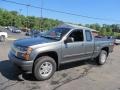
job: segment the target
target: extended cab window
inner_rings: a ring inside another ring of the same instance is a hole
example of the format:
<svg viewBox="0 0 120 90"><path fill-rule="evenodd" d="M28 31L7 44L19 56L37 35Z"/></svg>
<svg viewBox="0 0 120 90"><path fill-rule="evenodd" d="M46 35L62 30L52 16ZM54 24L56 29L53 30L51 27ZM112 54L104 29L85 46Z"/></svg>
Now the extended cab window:
<svg viewBox="0 0 120 90"><path fill-rule="evenodd" d="M90 31L88 30L85 31L86 37L86 41L92 41L92 36Z"/></svg>
<svg viewBox="0 0 120 90"><path fill-rule="evenodd" d="M83 30L76 30L72 32L69 37L71 37L75 40L73 41L76 42L83 41L84 40L83 31Z"/></svg>

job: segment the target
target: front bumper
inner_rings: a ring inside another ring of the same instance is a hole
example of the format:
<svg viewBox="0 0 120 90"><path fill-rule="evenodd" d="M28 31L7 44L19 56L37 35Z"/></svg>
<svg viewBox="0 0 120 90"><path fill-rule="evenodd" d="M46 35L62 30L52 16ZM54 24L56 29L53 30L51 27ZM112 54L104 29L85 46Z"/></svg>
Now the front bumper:
<svg viewBox="0 0 120 90"><path fill-rule="evenodd" d="M20 59L16 57L10 52L9 52L8 56L10 61L14 63L16 65L21 69L26 72L32 72L33 62L34 61L27 61Z"/></svg>

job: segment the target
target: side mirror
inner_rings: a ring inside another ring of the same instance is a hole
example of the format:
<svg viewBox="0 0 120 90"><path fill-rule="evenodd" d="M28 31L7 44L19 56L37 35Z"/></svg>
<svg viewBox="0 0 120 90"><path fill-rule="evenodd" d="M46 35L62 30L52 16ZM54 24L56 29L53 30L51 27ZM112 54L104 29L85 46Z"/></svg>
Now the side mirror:
<svg viewBox="0 0 120 90"><path fill-rule="evenodd" d="M74 42L74 38L73 37L69 37L64 41L65 45L67 43Z"/></svg>

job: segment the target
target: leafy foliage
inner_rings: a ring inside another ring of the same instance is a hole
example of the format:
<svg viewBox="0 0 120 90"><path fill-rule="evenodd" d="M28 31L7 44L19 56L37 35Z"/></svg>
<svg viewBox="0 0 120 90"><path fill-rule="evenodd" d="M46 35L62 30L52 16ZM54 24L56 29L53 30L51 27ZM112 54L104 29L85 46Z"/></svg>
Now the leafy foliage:
<svg viewBox="0 0 120 90"><path fill-rule="evenodd" d="M36 30L40 29L38 30L44 29L42 30L47 30L60 24L61 23L63 23L61 21L45 18L41 18L33 16L25 16L21 15L16 11L8 11L4 9L0 8L0 25L3 26L15 26L21 28L27 28L25 27L32 29L38 29Z"/></svg>
<svg viewBox="0 0 120 90"><path fill-rule="evenodd" d="M105 36L113 36L120 35L116 32L113 32L113 29L117 31L118 30L119 32L119 27L120 29L119 24L115 24L109 25L106 24L100 25L96 23L97 24L86 24L85 26L96 30L99 31L99 34ZM117 34L116 35L116 33L117 33Z"/></svg>

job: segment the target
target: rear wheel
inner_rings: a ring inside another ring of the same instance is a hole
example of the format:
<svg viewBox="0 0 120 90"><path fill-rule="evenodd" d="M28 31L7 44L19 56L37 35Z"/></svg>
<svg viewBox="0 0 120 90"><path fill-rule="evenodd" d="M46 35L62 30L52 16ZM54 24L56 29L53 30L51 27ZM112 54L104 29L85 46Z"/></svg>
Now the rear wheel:
<svg viewBox="0 0 120 90"><path fill-rule="evenodd" d="M56 63L54 59L48 56L43 56L39 58L35 61L34 68L34 72L33 70L34 75L37 80L46 80L50 78L55 72L56 70Z"/></svg>
<svg viewBox="0 0 120 90"><path fill-rule="evenodd" d="M96 59L96 61L98 65L102 65L105 64L108 56L107 52L104 50L102 50L99 55Z"/></svg>
<svg viewBox="0 0 120 90"><path fill-rule="evenodd" d="M5 36L0 36L0 42L4 42L5 40Z"/></svg>

